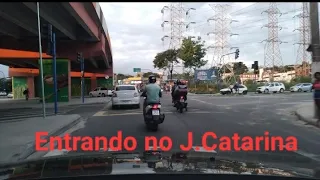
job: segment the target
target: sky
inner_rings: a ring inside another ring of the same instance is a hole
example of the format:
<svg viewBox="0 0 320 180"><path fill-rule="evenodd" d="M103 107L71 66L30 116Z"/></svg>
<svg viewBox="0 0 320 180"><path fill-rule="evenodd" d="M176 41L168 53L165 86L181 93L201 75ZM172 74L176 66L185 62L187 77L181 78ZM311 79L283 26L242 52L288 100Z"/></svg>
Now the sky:
<svg viewBox="0 0 320 180"><path fill-rule="evenodd" d="M169 35L170 26L165 26L164 31L160 24L165 20L168 20L169 12L165 12L163 17L161 10L164 6L168 6L168 3L100 3L102 9L107 22L112 46L114 65L114 71L117 73L127 73L132 74L133 68L141 68L145 71L153 70L153 60L156 54L168 48L170 39L166 39L163 44L161 38L165 35ZM231 32L239 35L230 37L229 44L233 47L238 47L240 50L240 57L236 60L244 62L248 67L255 61L259 61L259 65L263 65L265 44L260 42L268 38L268 28L261 28L268 23L268 15L262 12L268 9L269 3L230 3L230 18L239 21L231 23ZM299 27L299 18L292 18L302 12L302 3L278 3L278 8L282 14L278 19L279 24L282 28L279 32L279 39L284 42L279 45L283 64L295 64L297 57L299 44L293 44L299 42L299 31L293 31ZM213 25L207 23L207 19L214 16L215 11L209 6L217 3L184 3L184 9L195 8L195 11L190 11L189 17L183 20L186 22L196 22L187 29L188 30L185 34L193 36L201 36L202 40L205 40L207 46L212 45L213 41L212 37L206 34L213 31ZM209 49L208 54L205 58L211 64L213 57L213 52ZM232 56L229 60L230 62L235 58Z"/></svg>
<svg viewBox="0 0 320 180"><path fill-rule="evenodd" d="M142 71L159 71L153 68L153 60L156 54L169 48L169 38L162 42L161 38L166 35L170 35L170 26L166 25L164 29L161 26L162 22L169 19L169 12L165 11L164 16L160 10L165 6L169 6L169 3L107 3L103 2L99 4L103 10L111 40L115 73L133 74L133 68L142 68ZM230 37L229 41L230 47L238 47L240 50L240 55L238 61L244 62L249 68L254 61L259 61L259 65L263 65L265 49L265 43L260 42L268 38L268 28L260 28L269 22L267 14L262 12L268 9L269 3L229 3L230 7L229 12L231 20L239 21L231 23L231 32L238 35ZM279 32L279 39L285 43L280 44L281 60L284 64L295 64L298 52L297 50L299 45L295 44L299 42L299 32L293 30L299 28L299 18L292 18L301 12L302 7L302 3L277 3L279 11L283 13L278 19L279 24L282 28ZM184 23L195 22L195 24L191 24L188 29L183 28L185 36L200 36L205 41L207 46L214 45L213 37L206 35L214 30L213 24L209 24L207 20L214 15L214 11L210 5L214 5L218 3L183 3L184 9L195 8L195 11L190 11L189 17L184 19ZM212 49L210 49L204 59L209 62L205 68L211 64L213 57ZM0 65L0 71L3 71L7 76L8 67ZM235 57L231 56L229 61L233 61Z"/></svg>

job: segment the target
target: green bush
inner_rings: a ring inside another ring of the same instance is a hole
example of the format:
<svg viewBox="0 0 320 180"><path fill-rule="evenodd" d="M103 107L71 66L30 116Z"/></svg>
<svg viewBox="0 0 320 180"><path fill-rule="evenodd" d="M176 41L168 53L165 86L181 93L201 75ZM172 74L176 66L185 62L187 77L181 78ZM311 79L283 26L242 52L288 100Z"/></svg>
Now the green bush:
<svg viewBox="0 0 320 180"><path fill-rule="evenodd" d="M201 83L197 84L190 84L189 87L189 92L197 94L214 94L219 92L218 86L215 84L211 83L205 84L207 83Z"/></svg>

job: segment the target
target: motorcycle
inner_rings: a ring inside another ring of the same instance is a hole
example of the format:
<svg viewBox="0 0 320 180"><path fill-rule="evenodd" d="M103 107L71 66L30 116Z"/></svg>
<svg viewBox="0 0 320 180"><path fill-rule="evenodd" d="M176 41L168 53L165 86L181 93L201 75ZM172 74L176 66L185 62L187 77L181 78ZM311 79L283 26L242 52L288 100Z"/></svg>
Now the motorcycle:
<svg viewBox="0 0 320 180"><path fill-rule="evenodd" d="M148 104L145 108L144 120L146 125L148 129L155 131L159 130L158 129L158 125L163 123L165 118L165 114L161 113L161 103L154 103L152 104ZM147 97L144 97L144 101L146 98Z"/></svg>
<svg viewBox="0 0 320 180"><path fill-rule="evenodd" d="M185 96L180 96L180 98L175 104L176 109L177 107L177 112L178 110L181 114L183 111L184 108L187 112L188 109L187 108L187 103L184 97Z"/></svg>

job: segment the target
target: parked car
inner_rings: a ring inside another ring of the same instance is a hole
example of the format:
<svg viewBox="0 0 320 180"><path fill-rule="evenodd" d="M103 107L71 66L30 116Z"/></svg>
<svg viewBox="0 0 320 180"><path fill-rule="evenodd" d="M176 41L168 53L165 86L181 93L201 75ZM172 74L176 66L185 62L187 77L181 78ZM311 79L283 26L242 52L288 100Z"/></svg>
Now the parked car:
<svg viewBox="0 0 320 180"><path fill-rule="evenodd" d="M140 108L140 95L136 86L132 85L120 85L116 86L112 96L112 108L115 108L121 106L136 106L134 107Z"/></svg>
<svg viewBox="0 0 320 180"><path fill-rule="evenodd" d="M8 92L7 98L13 98L13 93L11 91L9 94Z"/></svg>
<svg viewBox="0 0 320 180"><path fill-rule="evenodd" d="M269 82L271 83L267 83L263 86L258 87L256 90L256 92L261 93L267 93L271 92L276 93L278 92L283 93L285 91L285 87L283 83L275 82Z"/></svg>
<svg viewBox="0 0 320 180"><path fill-rule="evenodd" d="M0 96L7 96L7 92L3 91L0 91Z"/></svg>
<svg viewBox="0 0 320 180"><path fill-rule="evenodd" d="M312 83L299 83L295 85L291 87L290 86L290 91L293 92L311 92L312 90Z"/></svg>
<svg viewBox="0 0 320 180"><path fill-rule="evenodd" d="M92 97L99 97L112 96L112 91L107 89L107 88L102 87L98 87L92 91L89 92L89 96Z"/></svg>
<svg viewBox="0 0 320 180"><path fill-rule="evenodd" d="M248 90L246 86L242 84L240 84L239 87L239 92L237 93L241 94L245 94L243 95L247 94ZM220 90L220 94L224 95L227 94L231 94L231 91L230 88L225 88ZM236 93L235 90L236 89L232 89L233 92L232 93Z"/></svg>

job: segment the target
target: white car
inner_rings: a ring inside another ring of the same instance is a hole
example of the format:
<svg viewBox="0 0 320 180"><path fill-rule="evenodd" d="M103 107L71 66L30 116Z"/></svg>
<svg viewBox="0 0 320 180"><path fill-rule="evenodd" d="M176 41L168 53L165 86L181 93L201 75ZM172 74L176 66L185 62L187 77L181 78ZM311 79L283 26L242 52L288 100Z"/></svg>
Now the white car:
<svg viewBox="0 0 320 180"><path fill-rule="evenodd" d="M247 94L248 90L246 86L241 84L239 86L239 94L245 94L243 95ZM222 95L229 94L231 94L231 92L230 88L223 88L225 89L221 89L220 92ZM232 88L233 93L236 93L234 88L233 90Z"/></svg>
<svg viewBox="0 0 320 180"><path fill-rule="evenodd" d="M276 93L278 92L283 93L285 91L285 87L283 83L275 82L270 82L272 83L267 83L263 86L258 87L256 90L256 92L261 93L267 93L271 92Z"/></svg>
<svg viewBox="0 0 320 180"><path fill-rule="evenodd" d="M0 96L7 96L7 93L4 91L0 91Z"/></svg>
<svg viewBox="0 0 320 180"><path fill-rule="evenodd" d="M101 97L110 96L112 95L110 90L106 89L108 88L100 87L98 87L92 91L89 92L89 96L92 97Z"/></svg>
<svg viewBox="0 0 320 180"><path fill-rule="evenodd" d="M11 91L9 94L8 92L7 98L13 98L13 93Z"/></svg>
<svg viewBox="0 0 320 180"><path fill-rule="evenodd" d="M300 84L296 84L295 86L290 87L290 91L293 92L312 92L312 83L298 83Z"/></svg>
<svg viewBox="0 0 320 180"><path fill-rule="evenodd" d="M127 105L138 107L136 108L140 108L140 98L139 93L135 85L119 85L117 86L116 86L113 92L112 99L112 108L118 107L121 106L129 106Z"/></svg>

